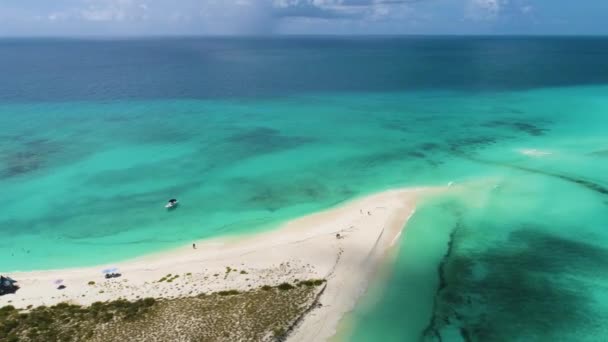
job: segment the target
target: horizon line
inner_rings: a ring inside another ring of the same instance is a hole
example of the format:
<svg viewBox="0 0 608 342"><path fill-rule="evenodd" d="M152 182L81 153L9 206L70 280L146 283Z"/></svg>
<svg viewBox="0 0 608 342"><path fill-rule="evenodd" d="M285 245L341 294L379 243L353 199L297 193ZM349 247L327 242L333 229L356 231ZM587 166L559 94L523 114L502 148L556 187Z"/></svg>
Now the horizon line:
<svg viewBox="0 0 608 342"><path fill-rule="evenodd" d="M595 34L591 33L587 34L557 34L547 33L517 34L495 33L490 34L462 33L455 34L449 33L413 34L389 34L381 33L359 34L341 34L323 33L307 34L293 33L271 34L170 34L161 34L105 35L101 34L63 35L0 35L0 40L21 39L64 39L68 40L91 39L114 39L118 40L133 39L175 38L275 38L298 37L306 38L325 37L345 38L370 37L391 37L396 38L419 37L491 37L502 37L506 38L511 37L515 38L520 37L574 38L578 37L583 38L608 38L608 34Z"/></svg>

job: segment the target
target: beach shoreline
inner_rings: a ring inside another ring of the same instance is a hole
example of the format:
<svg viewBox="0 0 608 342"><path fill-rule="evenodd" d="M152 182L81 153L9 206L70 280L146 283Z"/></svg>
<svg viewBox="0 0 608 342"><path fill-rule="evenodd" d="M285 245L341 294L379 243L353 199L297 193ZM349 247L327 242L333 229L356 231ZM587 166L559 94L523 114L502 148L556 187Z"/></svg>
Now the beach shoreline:
<svg viewBox="0 0 608 342"><path fill-rule="evenodd" d="M20 288L16 293L0 297L0 306L11 305L22 309L65 302L87 306L93 302L120 299L134 300L147 297L162 298L176 298L234 289L241 291L265 285L275 285L310 279L325 279L327 284L318 307L307 314L289 336L290 341L326 340L335 334L339 322L346 313L351 311L391 249L396 245L408 220L414 213L417 200L424 195L440 191L440 188L424 188L420 187L388 190L350 201L332 208L289 221L274 230L241 237L234 236L196 241L193 245L143 256L108 266L9 273L19 284ZM121 276L105 280L102 269L116 267ZM58 290L58 285L64 285L66 289Z"/></svg>

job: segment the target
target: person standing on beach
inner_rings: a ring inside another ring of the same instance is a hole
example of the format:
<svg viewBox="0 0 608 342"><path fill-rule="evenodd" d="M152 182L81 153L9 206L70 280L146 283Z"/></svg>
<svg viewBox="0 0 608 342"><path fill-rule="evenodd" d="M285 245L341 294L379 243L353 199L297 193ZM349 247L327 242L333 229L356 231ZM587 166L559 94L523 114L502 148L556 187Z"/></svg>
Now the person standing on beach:
<svg viewBox="0 0 608 342"><path fill-rule="evenodd" d="M196 245L194 242L192 245L193 250L194 249L196 249Z"/></svg>

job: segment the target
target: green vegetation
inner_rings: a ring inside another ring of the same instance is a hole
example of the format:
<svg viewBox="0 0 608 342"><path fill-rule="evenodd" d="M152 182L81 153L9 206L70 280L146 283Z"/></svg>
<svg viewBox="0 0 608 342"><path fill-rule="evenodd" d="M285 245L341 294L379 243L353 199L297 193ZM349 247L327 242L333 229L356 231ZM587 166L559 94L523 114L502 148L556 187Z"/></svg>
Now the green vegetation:
<svg viewBox="0 0 608 342"><path fill-rule="evenodd" d="M282 339L286 333L284 329L282 328L277 328L273 329L273 336L278 340Z"/></svg>
<svg viewBox="0 0 608 342"><path fill-rule="evenodd" d="M88 285L93 286L91 285L95 285L95 281L90 281L89 280Z"/></svg>
<svg viewBox="0 0 608 342"><path fill-rule="evenodd" d="M105 303L97 302L88 307L63 303L48 307L43 306L31 309L28 313L18 310L11 306L7 306L0 309L0 341L43 341L47 342L60 341L82 341L87 340L94 335L96 328L101 324L118 320L125 321L134 321L146 314L157 302L153 297L131 302L124 300L118 300Z"/></svg>
<svg viewBox="0 0 608 342"><path fill-rule="evenodd" d="M172 274L169 274L161 278L158 282L165 282L165 281L169 283L173 282L175 280L180 276L178 275L173 275L172 277Z"/></svg>
<svg viewBox="0 0 608 342"><path fill-rule="evenodd" d="M242 270L241 269L240 274L247 274L249 273L244 270Z"/></svg>
<svg viewBox="0 0 608 342"><path fill-rule="evenodd" d="M232 270L232 269L229 265L228 267L227 265L225 274L224 279L226 279L227 278L229 274Z"/></svg>
<svg viewBox="0 0 608 342"><path fill-rule="evenodd" d="M285 282L277 287L267 286L247 291L227 290L209 294L202 293L186 298L156 300L150 297L132 302L121 299L109 302L97 302L87 307L63 303L48 307L43 306L27 310L18 310L11 306L0 308L0 341L38 342L89 341L94 342L117 341L174 341L176 336L191 341L208 341L267 340L269 336L277 340L282 340L291 326L312 304L319 290L314 286L304 285L309 283L316 284L316 279L299 283L297 287ZM165 279L176 279L172 274Z"/></svg>
<svg viewBox="0 0 608 342"><path fill-rule="evenodd" d="M326 281L323 279L313 279L311 280L306 280L297 282L297 285L300 286L306 286L310 287L323 285L322 284Z"/></svg>
<svg viewBox="0 0 608 342"><path fill-rule="evenodd" d="M237 290L227 290L225 291L221 291L217 292L218 295L223 296L235 295L239 294L239 291Z"/></svg>
<svg viewBox="0 0 608 342"><path fill-rule="evenodd" d="M294 286L288 283L283 283L279 285L278 284L277 288L282 291L285 291L290 290L295 288Z"/></svg>

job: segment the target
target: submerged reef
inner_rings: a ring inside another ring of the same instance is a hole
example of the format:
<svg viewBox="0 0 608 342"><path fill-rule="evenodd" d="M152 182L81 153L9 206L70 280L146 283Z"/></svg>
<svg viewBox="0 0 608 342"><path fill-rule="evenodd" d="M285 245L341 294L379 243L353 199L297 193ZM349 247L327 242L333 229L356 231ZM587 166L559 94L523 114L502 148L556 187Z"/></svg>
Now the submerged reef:
<svg viewBox="0 0 608 342"><path fill-rule="evenodd" d="M436 293L433 314L422 339L426 341L452 341L456 331L464 341L562 340L596 340L600 336L605 336L608 331L602 323L608 318L608 314L596 309L594 294L589 290L608 262L608 250L590 243L573 240L544 231L542 227L527 226L517 227L509 234L506 241L480 250L462 247L462 235L472 233L460 220L453 229L447 251L439 267L439 285ZM584 338L578 335L577 331L585 331Z"/></svg>

